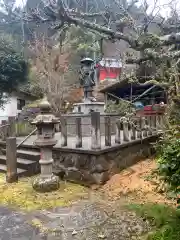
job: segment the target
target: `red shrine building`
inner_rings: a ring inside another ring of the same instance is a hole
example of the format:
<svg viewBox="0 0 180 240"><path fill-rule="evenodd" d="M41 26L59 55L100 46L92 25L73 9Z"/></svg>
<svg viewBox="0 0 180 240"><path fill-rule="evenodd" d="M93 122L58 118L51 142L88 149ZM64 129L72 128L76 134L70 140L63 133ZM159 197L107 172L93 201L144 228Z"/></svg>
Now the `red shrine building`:
<svg viewBox="0 0 180 240"><path fill-rule="evenodd" d="M98 79L101 84L102 81L109 80L116 81L118 80L121 73L122 67L122 62L123 61L112 58L104 58L98 63L97 67L99 72L99 76Z"/></svg>

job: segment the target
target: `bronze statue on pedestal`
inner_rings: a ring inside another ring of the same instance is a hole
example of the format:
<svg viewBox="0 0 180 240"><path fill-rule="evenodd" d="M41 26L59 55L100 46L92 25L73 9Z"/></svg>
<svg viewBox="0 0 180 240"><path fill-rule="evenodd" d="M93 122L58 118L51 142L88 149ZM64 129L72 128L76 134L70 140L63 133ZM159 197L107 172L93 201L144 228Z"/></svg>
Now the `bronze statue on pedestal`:
<svg viewBox="0 0 180 240"><path fill-rule="evenodd" d="M93 88L96 84L95 83L95 65L93 59L89 58L85 58L81 60L80 78L80 84L83 88L84 92L84 101L88 101L87 100L95 102L96 100L93 96Z"/></svg>

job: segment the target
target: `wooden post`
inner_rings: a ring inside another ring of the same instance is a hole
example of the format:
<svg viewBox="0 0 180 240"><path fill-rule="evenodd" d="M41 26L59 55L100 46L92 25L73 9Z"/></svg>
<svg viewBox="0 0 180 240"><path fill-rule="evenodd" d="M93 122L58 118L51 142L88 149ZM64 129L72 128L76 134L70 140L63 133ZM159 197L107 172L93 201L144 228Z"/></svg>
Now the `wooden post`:
<svg viewBox="0 0 180 240"><path fill-rule="evenodd" d="M97 149L101 149L101 142L100 125L100 112L91 112L91 148L95 150Z"/></svg>
<svg viewBox="0 0 180 240"><path fill-rule="evenodd" d="M8 133L7 130L7 126L5 126L3 127L2 127L0 131L2 132L2 140L5 141L7 137ZM2 120L1 125L3 126L3 125L7 125L8 122L6 120Z"/></svg>
<svg viewBox="0 0 180 240"><path fill-rule="evenodd" d="M105 146L111 146L111 120L110 116L106 116L104 117L105 125Z"/></svg>
<svg viewBox="0 0 180 240"><path fill-rule="evenodd" d="M19 122L16 122L16 127L15 125L16 129L16 137L19 137L20 135L21 122L17 121Z"/></svg>
<svg viewBox="0 0 180 240"><path fill-rule="evenodd" d="M82 132L81 121L81 117L77 117L76 120L76 148L81 148L82 146Z"/></svg>
<svg viewBox="0 0 180 240"><path fill-rule="evenodd" d="M63 147L67 146L67 122L65 118L63 117L60 118L61 128L61 137L62 135L61 146Z"/></svg>
<svg viewBox="0 0 180 240"><path fill-rule="evenodd" d="M8 117L8 123L10 124L9 129L9 136L11 137L15 137L16 136L15 123L15 117Z"/></svg>
<svg viewBox="0 0 180 240"><path fill-rule="evenodd" d="M6 141L6 164L7 166L6 181L9 183L17 182L18 181L17 168L17 164L16 147L16 138L14 137L8 137Z"/></svg>
<svg viewBox="0 0 180 240"><path fill-rule="evenodd" d="M128 121L124 121L123 124L123 141L128 141L129 143L130 139L128 126L129 125Z"/></svg>

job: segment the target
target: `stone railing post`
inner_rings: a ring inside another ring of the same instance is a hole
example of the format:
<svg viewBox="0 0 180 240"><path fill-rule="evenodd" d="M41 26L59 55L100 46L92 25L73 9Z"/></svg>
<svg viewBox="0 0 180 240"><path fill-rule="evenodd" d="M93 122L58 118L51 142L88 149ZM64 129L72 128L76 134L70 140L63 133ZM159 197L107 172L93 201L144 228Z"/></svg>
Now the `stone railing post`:
<svg viewBox="0 0 180 240"><path fill-rule="evenodd" d="M105 146L111 146L111 120L110 116L106 116L104 117L105 131Z"/></svg>
<svg viewBox="0 0 180 240"><path fill-rule="evenodd" d="M162 124L163 126L162 121L162 115L157 115L157 130L162 130Z"/></svg>
<svg viewBox="0 0 180 240"><path fill-rule="evenodd" d="M82 146L82 130L81 121L81 117L77 117L76 120L76 148L81 148Z"/></svg>
<svg viewBox="0 0 180 240"><path fill-rule="evenodd" d="M16 138L14 137L10 137L6 139L6 161L7 169L6 176L6 180L8 183L12 183L18 181L17 168L17 164L16 147Z"/></svg>
<svg viewBox="0 0 180 240"><path fill-rule="evenodd" d="M9 127L9 136L11 137L15 137L16 135L15 122L16 122L15 117L8 117L8 122L10 126Z"/></svg>
<svg viewBox="0 0 180 240"><path fill-rule="evenodd" d="M115 139L115 143L120 144L121 142L121 127L122 123L121 120L117 120L116 123L116 130Z"/></svg>
<svg viewBox="0 0 180 240"><path fill-rule="evenodd" d="M154 116L152 114L150 117L150 128L151 130L150 131L152 136L154 132Z"/></svg>
<svg viewBox="0 0 180 240"><path fill-rule="evenodd" d="M91 149L97 150L95 149L101 149L101 142L100 125L100 112L91 112Z"/></svg>
<svg viewBox="0 0 180 240"><path fill-rule="evenodd" d="M153 131L152 129L153 133L156 133L157 122L156 121L156 115L153 115L152 118L152 125Z"/></svg>
<svg viewBox="0 0 180 240"><path fill-rule="evenodd" d="M130 133L128 128L129 124L127 120L123 120L123 141L128 141L129 143L130 139Z"/></svg>
<svg viewBox="0 0 180 240"><path fill-rule="evenodd" d="M137 134L137 138L140 139L142 138L142 129L141 131L142 127L141 122L141 116L137 121L137 129L138 127Z"/></svg>
<svg viewBox="0 0 180 240"><path fill-rule="evenodd" d="M154 115L154 130L155 134L157 131L158 121L157 123L158 118L157 120L157 115Z"/></svg>
<svg viewBox="0 0 180 240"><path fill-rule="evenodd" d="M147 116L147 124L149 128L148 132L148 136L151 136L152 134L152 116Z"/></svg>
<svg viewBox="0 0 180 240"><path fill-rule="evenodd" d="M145 138L148 136L147 133L147 129L145 129L147 126L147 119L144 117L142 117L142 126L141 124L142 128L142 137Z"/></svg>
<svg viewBox="0 0 180 240"><path fill-rule="evenodd" d="M131 126L132 132L131 136L131 140L136 140L136 129L135 124L137 123L133 122L135 123L132 122Z"/></svg>
<svg viewBox="0 0 180 240"><path fill-rule="evenodd" d="M63 147L67 146L67 120L63 117L60 118L61 130L61 138L62 136L61 143L62 148Z"/></svg>
<svg viewBox="0 0 180 240"><path fill-rule="evenodd" d="M162 118L161 119L162 129L166 129L169 125L169 121L167 115L167 113L163 113L165 114L161 115Z"/></svg>

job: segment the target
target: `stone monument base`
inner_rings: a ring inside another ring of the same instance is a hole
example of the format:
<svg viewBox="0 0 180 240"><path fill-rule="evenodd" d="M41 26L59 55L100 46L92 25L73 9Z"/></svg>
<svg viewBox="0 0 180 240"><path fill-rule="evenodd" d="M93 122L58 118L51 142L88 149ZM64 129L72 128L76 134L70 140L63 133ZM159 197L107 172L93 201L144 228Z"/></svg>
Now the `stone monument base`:
<svg viewBox="0 0 180 240"><path fill-rule="evenodd" d="M79 113L88 114L92 111L97 111L101 113L104 113L105 103L103 102L97 102L85 101L81 103L78 103L74 104L74 107L73 112L75 113Z"/></svg>

